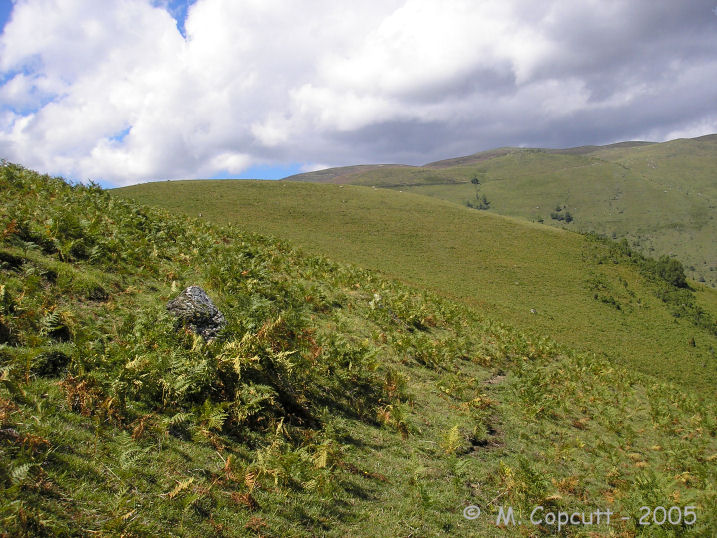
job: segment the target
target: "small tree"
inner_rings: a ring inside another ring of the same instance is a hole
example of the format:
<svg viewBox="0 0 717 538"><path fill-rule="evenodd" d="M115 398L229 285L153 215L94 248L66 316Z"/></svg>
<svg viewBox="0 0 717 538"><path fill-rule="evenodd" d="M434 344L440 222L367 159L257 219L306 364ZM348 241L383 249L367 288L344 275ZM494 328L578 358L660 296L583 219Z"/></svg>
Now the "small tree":
<svg viewBox="0 0 717 538"><path fill-rule="evenodd" d="M471 179L471 183L475 185L479 185L480 183L480 182L477 176L475 176Z"/></svg>

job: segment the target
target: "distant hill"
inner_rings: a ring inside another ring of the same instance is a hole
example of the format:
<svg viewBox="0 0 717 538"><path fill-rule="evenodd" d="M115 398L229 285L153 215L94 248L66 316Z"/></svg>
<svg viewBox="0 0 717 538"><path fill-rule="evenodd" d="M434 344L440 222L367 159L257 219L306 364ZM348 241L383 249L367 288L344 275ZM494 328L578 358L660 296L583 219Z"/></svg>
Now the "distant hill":
<svg viewBox="0 0 717 538"><path fill-rule="evenodd" d="M637 251L653 256L672 255L682 260L691 279L717 285L717 134L690 139L680 139L662 143L632 141L600 146L586 146L562 149L520 148L501 148L419 166L373 165L337 168L288 177L289 181L317 181L391 188L439 198L463 205L485 195L489 203L488 211L579 231L594 231L617 239L626 238ZM559 217L570 212L571 222L551 218L552 213ZM473 177L479 181L479 185L471 184Z"/></svg>
<svg viewBox="0 0 717 538"><path fill-rule="evenodd" d="M287 176L284 180L321 183L334 183L339 184L363 182L363 174L374 172L378 170L396 172L400 178L402 173L415 173L422 169L439 169L476 164L515 152L524 151L538 151L555 154L578 155L593 153L597 151L611 148L638 147L655 144L654 142L628 141L602 146L584 146L561 149L548 149L507 147L484 151L466 156L446 159L433 162L420 166L415 166L400 164L368 164L329 168ZM399 183L392 184L388 181L388 185L398 185Z"/></svg>
<svg viewBox="0 0 717 538"><path fill-rule="evenodd" d="M437 161L423 165L425 168L446 168L454 166L473 164L482 162L487 160L506 155L511 152L524 150L531 151L543 151L547 153L574 155L582 155L592 153L599 150L611 148L624 147L640 147L646 145L656 144L654 142L636 141L628 141L602 146L596 146L592 145L561 149L521 148L509 147L479 152L468 156L454 158Z"/></svg>

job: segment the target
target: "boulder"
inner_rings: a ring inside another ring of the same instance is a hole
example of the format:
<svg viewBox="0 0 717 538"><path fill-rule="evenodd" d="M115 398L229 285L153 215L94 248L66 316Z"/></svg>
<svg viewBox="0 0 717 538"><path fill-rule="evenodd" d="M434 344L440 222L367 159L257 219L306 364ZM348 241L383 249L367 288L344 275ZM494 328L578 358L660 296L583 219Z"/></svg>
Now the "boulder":
<svg viewBox="0 0 717 538"><path fill-rule="evenodd" d="M187 327L208 341L214 339L226 324L226 320L224 316L201 287L197 286L189 286L180 295L167 304L167 310L173 314Z"/></svg>

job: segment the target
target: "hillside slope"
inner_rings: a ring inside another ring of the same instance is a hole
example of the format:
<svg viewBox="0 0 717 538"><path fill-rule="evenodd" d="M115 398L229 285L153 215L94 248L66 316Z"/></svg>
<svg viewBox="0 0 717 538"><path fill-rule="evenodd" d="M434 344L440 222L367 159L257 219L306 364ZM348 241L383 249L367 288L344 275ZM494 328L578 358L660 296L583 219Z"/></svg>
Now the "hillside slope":
<svg viewBox="0 0 717 538"><path fill-rule="evenodd" d="M613 247L570 232L472 210L440 200L382 189L290 182L214 181L182 181L145 184L111 191L115 195L132 199L221 223L234 223L248 231L272 234L317 253L379 271L422 289L426 288L478 308L488 316L550 336L574 348L602 353L626 366L714 394L717 378L717 366L713 351L717 346L714 305L708 300L699 304L685 295L683 304L694 304L693 314L677 311L674 302L668 304L661 283L644 275L631 257ZM701 326L695 326L694 312L712 310Z"/></svg>
<svg viewBox="0 0 717 538"><path fill-rule="evenodd" d="M558 150L505 148L437 162L420 167L377 167L334 169L286 178L290 180L315 181L323 174L335 182L392 188L440 198L463 205L484 195L490 202L489 211L581 231L593 231L617 238L626 238L635 249L650 256L674 255L684 263L691 278L717 287L717 134L693 139L683 139L662 143L632 142ZM550 218L557 209L570 212L574 220L570 224ZM479 186L469 183L473 177L481 181Z"/></svg>
<svg viewBox="0 0 717 538"><path fill-rule="evenodd" d="M11 535L348 536L426 535L435 536L504 536L495 523L500 510L511 508L532 534L584 535L585 527L558 527L539 514L527 523L535 505L551 512L612 510L616 516L588 527L590 532L630 535L653 533L705 536L717 530L715 507L717 410L713 401L693 397L673 385L624 370L590 354L580 354L482 317L469 308L409 288L371 272L298 252L284 244L231 227L219 227L122 200L94 187L74 186L3 162L0 179L3 195L0 243L0 532ZM225 314L228 324L218 340L208 343L176 324L164 305L187 284L202 285ZM646 506L669 506L672 523L638 524ZM472 505L481 507L482 517L468 520L462 514Z"/></svg>

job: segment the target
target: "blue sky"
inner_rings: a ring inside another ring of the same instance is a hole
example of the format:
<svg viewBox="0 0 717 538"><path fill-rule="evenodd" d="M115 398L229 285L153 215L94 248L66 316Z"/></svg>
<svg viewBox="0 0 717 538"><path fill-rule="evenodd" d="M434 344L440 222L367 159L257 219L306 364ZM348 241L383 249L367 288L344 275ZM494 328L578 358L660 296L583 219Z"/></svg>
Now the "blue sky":
<svg viewBox="0 0 717 538"><path fill-rule="evenodd" d="M186 37L184 25L189 7L194 3L194 0L170 0L167 5L167 9L176 21L177 28L183 37Z"/></svg>
<svg viewBox="0 0 717 538"><path fill-rule="evenodd" d="M9 0L0 0L0 28L4 28L5 25L9 17L12 10L12 2Z"/></svg>
<svg viewBox="0 0 717 538"><path fill-rule="evenodd" d="M184 36L184 24L189 7L193 4L195 0L171 0L168 2L159 0L156 4L162 6L166 5L166 9L170 12L177 22L177 28ZM10 0L0 0L0 29L4 28L5 25L11 14L13 6L13 2Z"/></svg>
<svg viewBox="0 0 717 538"><path fill-rule="evenodd" d="M49 174L119 185L155 180L197 178L243 178L274 179L308 170L364 163L420 164L503 146L564 147L632 140L660 140L717 133L717 19L716 0L612 0L610 9L596 10L593 0L483 0L479 2L443 2L439 0L290 1L174 0L24 0L16 4L0 0L0 157Z"/></svg>
<svg viewBox="0 0 717 538"><path fill-rule="evenodd" d="M258 165L252 166L240 174L241 178L254 179L280 179L295 174L300 173L303 166L299 163L284 165ZM238 176L225 171L214 175L213 179L228 179L235 178Z"/></svg>

